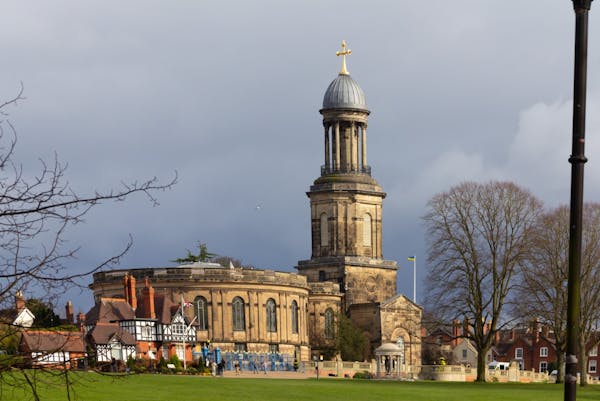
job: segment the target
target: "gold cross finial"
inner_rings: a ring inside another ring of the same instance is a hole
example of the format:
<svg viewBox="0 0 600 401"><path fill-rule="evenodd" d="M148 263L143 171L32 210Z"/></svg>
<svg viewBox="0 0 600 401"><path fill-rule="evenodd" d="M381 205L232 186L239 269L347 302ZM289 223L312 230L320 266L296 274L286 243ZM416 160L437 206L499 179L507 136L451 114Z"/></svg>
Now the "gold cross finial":
<svg viewBox="0 0 600 401"><path fill-rule="evenodd" d="M338 74L345 75L349 75L349 73L346 67L346 55L350 55L352 52L350 49L346 50L346 44L345 40L343 40L341 46L342 46L342 50L336 52L336 56L342 56L342 66L341 70Z"/></svg>

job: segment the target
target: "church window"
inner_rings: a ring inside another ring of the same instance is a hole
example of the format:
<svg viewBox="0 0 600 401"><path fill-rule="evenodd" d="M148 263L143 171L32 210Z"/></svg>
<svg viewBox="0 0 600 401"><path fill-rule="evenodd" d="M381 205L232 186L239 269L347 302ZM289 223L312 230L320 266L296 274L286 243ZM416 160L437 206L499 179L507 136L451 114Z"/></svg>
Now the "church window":
<svg viewBox="0 0 600 401"><path fill-rule="evenodd" d="M277 322L276 309L276 305L274 300L270 298L271 299L268 299L266 304L267 330L269 332L277 332Z"/></svg>
<svg viewBox="0 0 600 401"><path fill-rule="evenodd" d="M294 301L296 300L292 301L291 310L291 323L292 333L297 334L298 332L298 305L296 301Z"/></svg>
<svg viewBox="0 0 600 401"><path fill-rule="evenodd" d="M327 216L324 212L320 217L320 228L321 246L328 246L329 242L329 237L328 220Z"/></svg>
<svg viewBox="0 0 600 401"><path fill-rule="evenodd" d="M334 314L332 309L328 308L325 312L324 316L325 320L324 330L325 338L328 339L333 339L334 337Z"/></svg>
<svg viewBox="0 0 600 401"><path fill-rule="evenodd" d="M196 323L198 326L198 330L208 330L208 315L207 302L206 298L201 296L197 296L194 301L194 309L196 319Z"/></svg>
<svg viewBox="0 0 600 401"><path fill-rule="evenodd" d="M241 331L245 330L245 318L244 301L239 297L235 297L232 303L233 328L233 330L237 331Z"/></svg>
<svg viewBox="0 0 600 401"><path fill-rule="evenodd" d="M365 214L365 215L363 219L363 246L367 246L368 247L372 246L372 222L371 217L369 214Z"/></svg>

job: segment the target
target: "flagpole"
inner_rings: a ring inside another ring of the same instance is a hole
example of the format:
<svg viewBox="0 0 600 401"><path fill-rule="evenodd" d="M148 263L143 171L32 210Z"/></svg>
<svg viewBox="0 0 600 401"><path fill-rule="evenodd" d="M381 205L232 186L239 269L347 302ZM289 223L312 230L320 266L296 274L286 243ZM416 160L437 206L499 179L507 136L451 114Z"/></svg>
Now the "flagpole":
<svg viewBox="0 0 600 401"><path fill-rule="evenodd" d="M416 304L416 256L414 256L413 259L413 300Z"/></svg>
<svg viewBox="0 0 600 401"><path fill-rule="evenodd" d="M413 302L417 303L416 302L416 256L411 256L407 258L408 260L413 262Z"/></svg>

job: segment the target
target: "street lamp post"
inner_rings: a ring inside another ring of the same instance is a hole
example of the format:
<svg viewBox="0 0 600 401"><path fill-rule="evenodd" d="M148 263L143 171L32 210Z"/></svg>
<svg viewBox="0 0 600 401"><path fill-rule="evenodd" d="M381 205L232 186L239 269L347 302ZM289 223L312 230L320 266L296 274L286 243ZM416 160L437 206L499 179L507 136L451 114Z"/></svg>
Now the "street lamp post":
<svg viewBox="0 0 600 401"><path fill-rule="evenodd" d="M583 188L584 165L587 160L584 153L585 137L585 121L586 99L588 19L588 13L590 9L592 0L572 0L575 13L574 85L573 104L572 151L569 161L571 165L571 178L569 255L567 325L566 364L564 395L564 401L576 401L577 374L578 366L577 354L579 330L579 313L580 307L582 228Z"/></svg>

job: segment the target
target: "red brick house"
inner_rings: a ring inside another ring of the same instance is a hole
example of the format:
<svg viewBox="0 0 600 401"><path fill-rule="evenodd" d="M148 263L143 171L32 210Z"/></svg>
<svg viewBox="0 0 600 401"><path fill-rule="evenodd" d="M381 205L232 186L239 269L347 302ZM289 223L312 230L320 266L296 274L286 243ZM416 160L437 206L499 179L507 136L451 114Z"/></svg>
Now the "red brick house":
<svg viewBox="0 0 600 401"><path fill-rule="evenodd" d="M554 338L554 334L546 328L541 326L539 322L535 321L528 327L520 327L509 330L504 330L499 333L499 339L495 346L495 357L498 362L506 362L517 361L521 370L534 370L537 372L548 372L550 363L557 361Z"/></svg>

